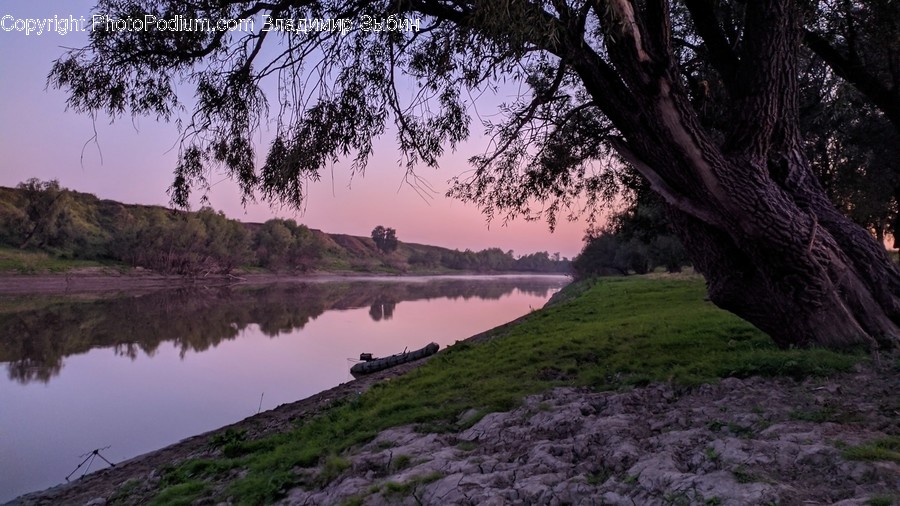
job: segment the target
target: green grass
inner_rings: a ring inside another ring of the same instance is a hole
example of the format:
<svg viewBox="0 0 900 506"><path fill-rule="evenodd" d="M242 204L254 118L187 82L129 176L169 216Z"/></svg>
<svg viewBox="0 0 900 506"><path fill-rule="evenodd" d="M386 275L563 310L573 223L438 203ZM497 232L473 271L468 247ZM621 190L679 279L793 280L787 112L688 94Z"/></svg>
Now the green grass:
<svg viewBox="0 0 900 506"><path fill-rule="evenodd" d="M894 506L900 502L900 496L895 496L879 495L881 496L876 496L869 499L866 504L870 506Z"/></svg>
<svg viewBox="0 0 900 506"><path fill-rule="evenodd" d="M108 266L112 264L88 260L70 259L60 258L45 252L25 250L0 246L0 272L28 274L47 272L51 273L62 272L79 268Z"/></svg>
<svg viewBox="0 0 900 506"><path fill-rule="evenodd" d="M845 371L864 357L821 350L779 350L766 336L742 320L704 301L705 289L700 279L655 279L631 277L578 284L568 289L555 305L532 313L521 323L504 329L502 335L481 344L458 343L433 358L428 364L392 381L379 383L363 395L333 408L292 431L253 441L229 440L229 458L202 466L202 475L229 482L223 495L241 504L271 503L293 486L316 486L294 470L329 462L350 448L370 441L380 430L412 423L424 431L454 431L476 422L468 418L461 420L459 415L473 409L481 413L509 410L519 405L522 397L563 385L590 387L596 390L623 389L655 382L670 382L685 388L731 376L744 377L753 375L803 377ZM197 469L183 476L188 484L198 475ZM241 469L242 478L234 480L234 468ZM208 474L217 468L219 477Z"/></svg>
<svg viewBox="0 0 900 506"><path fill-rule="evenodd" d="M900 463L900 436L887 436L864 444L843 449L842 453L845 458L852 460L879 461L890 461Z"/></svg>

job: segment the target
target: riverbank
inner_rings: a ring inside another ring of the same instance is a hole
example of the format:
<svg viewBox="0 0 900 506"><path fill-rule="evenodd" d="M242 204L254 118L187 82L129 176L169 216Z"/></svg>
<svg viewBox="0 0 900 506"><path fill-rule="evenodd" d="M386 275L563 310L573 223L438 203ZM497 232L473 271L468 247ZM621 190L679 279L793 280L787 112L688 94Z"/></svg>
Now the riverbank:
<svg viewBox="0 0 900 506"><path fill-rule="evenodd" d="M198 286L257 285L279 283L328 281L357 278L362 279L407 279L420 277L511 276L540 276L561 277L563 274L545 273L510 272L483 273L464 271L455 272L439 271L418 271L413 273L397 274L345 271L323 271L300 274L265 272L257 272L207 276L196 278L173 275L166 275L143 269L121 269L105 267L80 267L63 272L23 274L19 273L0 272L0 294L31 294L86 293L129 291L129 293L139 293L159 289Z"/></svg>
<svg viewBox="0 0 900 506"><path fill-rule="evenodd" d="M540 503L553 498L575 502L600 497L611 504L678 504L817 503L891 504L898 479L897 364L895 356L873 362L861 354L844 355L820 350L776 350L760 332L703 301L703 285L698 279L642 279L609 279L567 288L552 306L444 350L421 367L410 365L342 386L88 476L72 484L19 498L13 504L273 503L280 500L292 504L437 504L493 501L497 503Z"/></svg>

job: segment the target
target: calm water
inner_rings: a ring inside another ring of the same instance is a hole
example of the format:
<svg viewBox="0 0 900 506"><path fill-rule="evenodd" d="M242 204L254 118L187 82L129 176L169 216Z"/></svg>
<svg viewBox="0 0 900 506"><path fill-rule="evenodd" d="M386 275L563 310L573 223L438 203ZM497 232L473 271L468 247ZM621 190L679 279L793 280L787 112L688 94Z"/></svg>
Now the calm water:
<svg viewBox="0 0 900 506"><path fill-rule="evenodd" d="M518 317L543 305L568 279L552 276L500 277L418 278L281 284L262 287L177 289L127 296L3 296L0 305L0 503L27 492L59 484L95 449L114 463L239 420L262 410L306 397L352 379L349 368L362 351L381 356L420 347L432 341L444 346ZM90 470L106 467L102 460L94 458ZM71 477L81 476L87 464Z"/></svg>

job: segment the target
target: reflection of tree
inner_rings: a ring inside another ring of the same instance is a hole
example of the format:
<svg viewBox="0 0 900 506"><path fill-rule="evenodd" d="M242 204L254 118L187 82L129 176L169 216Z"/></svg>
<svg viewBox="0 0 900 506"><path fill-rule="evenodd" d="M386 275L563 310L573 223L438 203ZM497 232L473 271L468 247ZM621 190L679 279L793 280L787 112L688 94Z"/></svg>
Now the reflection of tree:
<svg viewBox="0 0 900 506"><path fill-rule="evenodd" d="M545 297L550 289L560 286L560 279L490 278L485 280L467 279L446 279L412 282L359 281L324 283L287 283L258 287L173 289L132 297L120 297L95 300L48 300L42 304L31 301L25 310L0 312L0 362L7 362L9 378L22 383L36 381L47 382L61 371L65 357L100 347L111 347L117 355L134 359L141 354L153 355L164 342L172 342L179 348L182 358L188 351L202 351L216 346L222 341L236 338L248 325L257 324L264 335L273 337L300 329L327 310L368 308L374 321L391 319L398 302L439 298L476 298L494 300L515 291Z"/></svg>
<svg viewBox="0 0 900 506"><path fill-rule="evenodd" d="M394 310L397 304L396 300L387 298L383 296L378 296L370 307L369 314L374 321L389 320L393 317Z"/></svg>

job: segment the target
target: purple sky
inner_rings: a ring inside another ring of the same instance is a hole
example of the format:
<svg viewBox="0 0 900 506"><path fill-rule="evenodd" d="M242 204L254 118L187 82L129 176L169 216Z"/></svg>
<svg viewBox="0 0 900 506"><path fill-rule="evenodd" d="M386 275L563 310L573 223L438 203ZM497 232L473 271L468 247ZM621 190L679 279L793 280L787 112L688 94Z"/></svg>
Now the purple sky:
<svg viewBox="0 0 900 506"><path fill-rule="evenodd" d="M52 62L68 48L86 45L86 33L28 35L15 29L15 21L28 18L83 17L89 19L93 0L45 0L40 2L0 1L0 86L0 186L14 186L27 178L58 179L64 187L128 203L166 205L176 157L177 130L174 124L157 123L152 118L125 118L112 123L104 116L93 123L89 117L65 111L65 95L59 90L46 89L46 77ZM561 221L552 235L544 222L487 223L476 207L444 197L448 180L470 169L465 160L485 149L487 140L475 137L456 153L444 158L438 171L423 166L417 171L437 191L426 201L403 183L404 170L396 163L399 157L390 134L377 142L374 158L370 161L365 177L350 181L347 163L338 164L310 189L305 214L257 203L242 207L236 185L222 176L210 178L216 184L209 195L212 206L241 221L264 221L275 216L294 219L309 226L329 232L367 236L377 224L395 228L401 241L433 244L452 248L477 250L495 246L521 254L542 251L573 257L581 248L585 224ZM480 126L472 125L473 132L480 132ZM97 142L91 141L96 128Z"/></svg>

